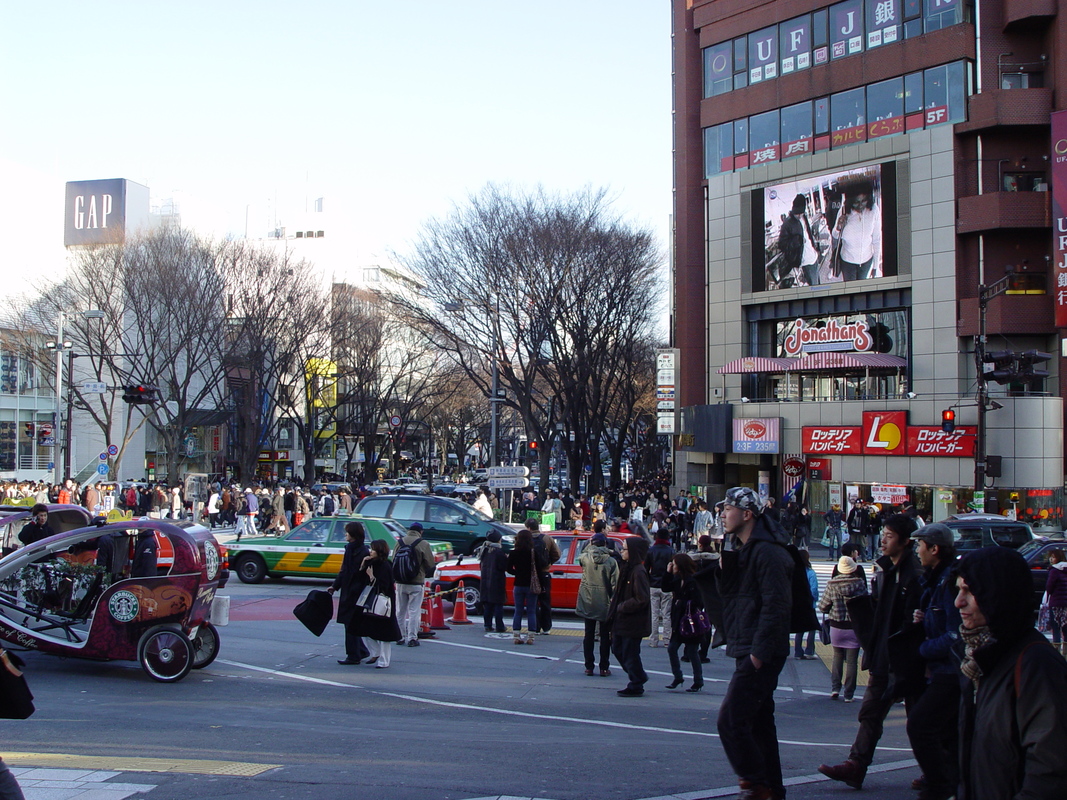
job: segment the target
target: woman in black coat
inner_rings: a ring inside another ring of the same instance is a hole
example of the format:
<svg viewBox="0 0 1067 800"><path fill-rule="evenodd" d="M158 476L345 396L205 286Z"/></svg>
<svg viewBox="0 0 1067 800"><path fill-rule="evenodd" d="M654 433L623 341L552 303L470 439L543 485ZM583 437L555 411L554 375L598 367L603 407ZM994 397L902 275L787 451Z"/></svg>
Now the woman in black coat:
<svg viewBox="0 0 1067 800"><path fill-rule="evenodd" d="M663 578L662 584L663 592L672 592L671 619L671 635L668 647L668 655L674 679L667 689L674 689L684 683L678 651L684 645L686 658L690 662L693 673L693 685L685 691L692 693L699 692L703 685L701 657L698 652L703 639L703 634L693 638L684 638L681 629L681 622L684 616L691 611L703 608L702 596L694 576L697 570L696 564L688 554L675 554L672 559Z"/></svg>
<svg viewBox="0 0 1067 800"><path fill-rule="evenodd" d="M364 559L371 551L365 545L365 529L361 522L351 521L345 527L347 541L339 574L327 591L332 595L337 589L341 590L337 613L337 621L345 625L345 640L346 658L337 662L344 665L357 665L369 654L362 641L362 628L363 613L357 602L361 592L369 582L367 574L360 568Z"/></svg>
<svg viewBox="0 0 1067 800"><path fill-rule="evenodd" d="M367 663L374 663L377 669L389 668L390 663L392 643L402 638L396 618L396 592L388 546L383 540L372 540L370 547L370 552L364 559L361 565L361 570L373 584L379 594L390 599L390 608L388 616L380 616L366 612L363 614L362 633L366 638L370 656Z"/></svg>
<svg viewBox="0 0 1067 800"><path fill-rule="evenodd" d="M501 548L501 534L495 531L488 534L479 556L480 566L480 599L484 615L484 630L492 633L495 620L495 632L500 633L507 632L503 620L503 609L506 602L506 570L507 556Z"/></svg>

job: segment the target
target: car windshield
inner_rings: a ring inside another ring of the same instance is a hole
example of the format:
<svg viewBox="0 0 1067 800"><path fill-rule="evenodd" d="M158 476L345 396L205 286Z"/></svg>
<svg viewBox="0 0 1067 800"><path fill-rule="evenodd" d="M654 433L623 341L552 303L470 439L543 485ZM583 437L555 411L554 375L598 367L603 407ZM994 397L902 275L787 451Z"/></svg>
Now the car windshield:
<svg viewBox="0 0 1067 800"><path fill-rule="evenodd" d="M1027 542L1018 548L1018 552L1025 558L1029 559L1030 556L1039 550L1046 543L1036 540Z"/></svg>

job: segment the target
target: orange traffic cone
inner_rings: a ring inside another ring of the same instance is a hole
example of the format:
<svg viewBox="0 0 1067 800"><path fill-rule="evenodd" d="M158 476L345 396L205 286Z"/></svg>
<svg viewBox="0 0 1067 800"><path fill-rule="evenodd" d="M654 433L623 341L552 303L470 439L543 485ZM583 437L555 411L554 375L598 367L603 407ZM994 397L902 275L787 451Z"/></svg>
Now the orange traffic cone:
<svg viewBox="0 0 1067 800"><path fill-rule="evenodd" d="M453 616L447 620L453 624L472 624L467 615L465 599L464 582L460 579L454 604Z"/></svg>
<svg viewBox="0 0 1067 800"><path fill-rule="evenodd" d="M445 622L443 615L443 605L440 596L435 593L430 598L430 626L432 630L450 630L449 626Z"/></svg>

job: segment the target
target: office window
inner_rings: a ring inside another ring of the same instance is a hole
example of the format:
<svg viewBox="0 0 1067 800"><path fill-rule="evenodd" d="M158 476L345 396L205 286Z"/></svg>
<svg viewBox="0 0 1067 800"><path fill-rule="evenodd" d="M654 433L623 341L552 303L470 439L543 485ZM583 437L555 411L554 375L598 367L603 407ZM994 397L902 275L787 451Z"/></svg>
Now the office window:
<svg viewBox="0 0 1067 800"><path fill-rule="evenodd" d="M812 105L810 100L782 109L780 114L782 153L782 159L813 153L813 128Z"/></svg>
<svg viewBox="0 0 1067 800"><path fill-rule="evenodd" d="M780 156L779 146L780 142L780 122L778 109L762 114L749 117L750 157L750 162L753 166L771 161L777 161Z"/></svg>
<svg viewBox="0 0 1067 800"><path fill-rule="evenodd" d="M704 49L704 97L710 97L731 91L733 87L732 48L732 42L725 42Z"/></svg>
<svg viewBox="0 0 1067 800"><path fill-rule="evenodd" d="M861 87L856 89L836 94L831 96L831 146L835 148L857 143L866 139L865 89Z"/></svg>
<svg viewBox="0 0 1067 800"><path fill-rule="evenodd" d="M732 123L728 123L704 129L705 163L705 178L732 170L733 157L732 148Z"/></svg>
<svg viewBox="0 0 1067 800"><path fill-rule="evenodd" d="M864 28L864 20L862 0L848 0L829 7L830 17L830 41L831 59L836 59L862 52L863 48Z"/></svg>
<svg viewBox="0 0 1067 800"><path fill-rule="evenodd" d="M873 138L904 133L904 81L900 77L867 86L868 137Z"/></svg>
<svg viewBox="0 0 1067 800"><path fill-rule="evenodd" d="M749 151L748 138L748 118L741 118L733 122L733 151L735 155L745 154Z"/></svg>
<svg viewBox="0 0 1067 800"><path fill-rule="evenodd" d="M777 30L776 26L771 26L748 36L748 64L749 82L752 84L777 77L777 57L778 51Z"/></svg>
<svg viewBox="0 0 1067 800"><path fill-rule="evenodd" d="M829 57L828 10L824 8L813 13L812 18L812 56L814 65L828 63Z"/></svg>
<svg viewBox="0 0 1067 800"><path fill-rule="evenodd" d="M931 32L962 22L962 0L923 0L924 6L924 28L926 32Z"/></svg>
<svg viewBox="0 0 1067 800"><path fill-rule="evenodd" d="M920 72L908 74L904 78L904 110L905 114L917 113L923 110L923 74Z"/></svg>
<svg viewBox="0 0 1067 800"><path fill-rule="evenodd" d="M805 15L781 24L779 28L779 50L781 59L780 70L782 75L811 67L811 15Z"/></svg>
<svg viewBox="0 0 1067 800"><path fill-rule="evenodd" d="M958 122L966 119L967 66L964 61L924 70L924 91L925 125L930 126L947 122Z"/></svg>
<svg viewBox="0 0 1067 800"><path fill-rule="evenodd" d="M743 36L733 40L733 62L734 77L733 81L734 89L742 88L748 85L747 37Z"/></svg>
<svg viewBox="0 0 1067 800"><path fill-rule="evenodd" d="M901 0L865 0L866 24L866 45L868 49L895 42L900 39L902 17Z"/></svg>
<svg viewBox="0 0 1067 800"><path fill-rule="evenodd" d="M829 133L829 97L818 98L813 101L814 111L814 132L816 136L825 135Z"/></svg>
<svg viewBox="0 0 1067 800"><path fill-rule="evenodd" d="M904 38L912 38L923 34L922 0L901 0L902 4L903 28L903 32Z"/></svg>

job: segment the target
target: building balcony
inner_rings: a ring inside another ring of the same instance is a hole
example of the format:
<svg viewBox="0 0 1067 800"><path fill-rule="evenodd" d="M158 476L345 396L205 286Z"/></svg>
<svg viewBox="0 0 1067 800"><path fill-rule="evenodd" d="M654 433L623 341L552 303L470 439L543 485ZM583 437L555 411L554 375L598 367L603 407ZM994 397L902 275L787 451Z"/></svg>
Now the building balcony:
<svg viewBox="0 0 1067 800"><path fill-rule="evenodd" d="M968 100L968 121L955 125L956 133L969 133L1002 126L1049 126L1052 107L1052 90L1047 88L1029 88L1025 89L991 89L971 96Z"/></svg>
<svg viewBox="0 0 1067 800"><path fill-rule="evenodd" d="M1057 13L1057 0L1005 0L1003 5L1004 11L1004 24L1003 29L1006 33L1038 28L1048 23Z"/></svg>
<svg viewBox="0 0 1067 800"><path fill-rule="evenodd" d="M1009 228L1025 229L1030 228L1050 228L1052 224L1051 211L1051 191L1001 191L960 197L958 203L957 233L962 234Z"/></svg>
<svg viewBox="0 0 1067 800"><path fill-rule="evenodd" d="M990 299L987 307L986 324L988 335L1045 335L1055 331L1053 296L1048 294L1004 294ZM979 334L979 303L977 297L960 299L957 336L973 336Z"/></svg>

